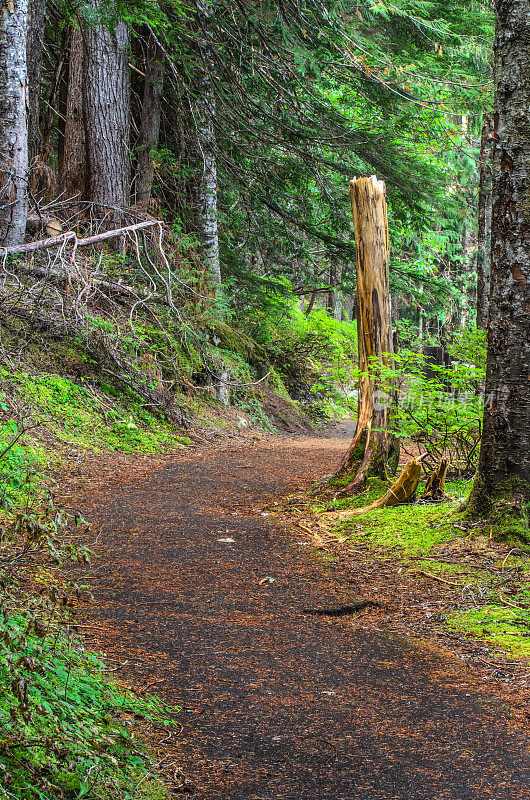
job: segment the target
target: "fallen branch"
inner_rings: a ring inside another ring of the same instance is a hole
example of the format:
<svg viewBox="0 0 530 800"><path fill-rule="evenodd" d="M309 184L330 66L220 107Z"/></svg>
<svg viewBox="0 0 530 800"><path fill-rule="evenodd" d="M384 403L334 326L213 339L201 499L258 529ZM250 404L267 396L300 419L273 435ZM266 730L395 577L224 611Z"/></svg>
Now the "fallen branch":
<svg viewBox="0 0 530 800"><path fill-rule="evenodd" d="M125 235L130 232L158 225L163 225L162 221L156 220L150 220L121 228L112 230L86 238L79 239L74 231L69 231L63 234L34 242L4 248L0 248L0 256L19 253L26 253L66 244L71 242L76 249L82 247L94 244L110 239Z"/></svg>
<svg viewBox="0 0 530 800"><path fill-rule="evenodd" d="M409 461L399 477L383 496L375 501L370 505L365 507L337 512L327 513L325 519L343 520L364 514L374 510L386 507L392 507L410 502L415 495L421 475L421 463L423 456L420 456Z"/></svg>
<svg viewBox="0 0 530 800"><path fill-rule="evenodd" d="M144 300L138 289L126 284L110 281L91 275L87 278L73 271L65 273L45 267L41 267L34 264L21 262L13 269L18 273L22 273L45 279L60 288L61 288L73 281L84 283L88 282L94 289L103 290L111 296L120 297L132 304L133 301ZM170 305L167 298L157 294L148 295L148 302L166 306Z"/></svg>
<svg viewBox="0 0 530 800"><path fill-rule="evenodd" d="M0 459L10 451L22 436L26 433L36 428L40 427L40 425L37 424L26 427L23 427L14 437L11 441L0 453Z"/></svg>
<svg viewBox="0 0 530 800"><path fill-rule="evenodd" d="M45 331L47 335L60 339L71 337L82 337L85 350L99 365L99 369L133 391L143 401L143 405L150 408L155 413L179 427L188 427L189 423L186 410L178 404L175 397L171 393L150 386L144 376L139 374L105 339L101 331L87 331L65 319L59 321L43 314L33 313L19 307L10 309L8 315L15 316L25 321L33 327ZM0 307L0 318L8 313Z"/></svg>

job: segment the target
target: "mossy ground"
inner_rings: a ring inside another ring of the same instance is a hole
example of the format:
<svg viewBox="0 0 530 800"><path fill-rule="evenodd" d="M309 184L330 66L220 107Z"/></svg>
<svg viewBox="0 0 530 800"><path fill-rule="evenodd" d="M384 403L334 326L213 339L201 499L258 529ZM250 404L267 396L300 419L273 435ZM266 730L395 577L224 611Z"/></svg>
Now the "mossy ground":
<svg viewBox="0 0 530 800"><path fill-rule="evenodd" d="M415 504L375 510L342 523L333 530L340 541L358 547L360 543L374 551L379 558L399 561L404 571L419 572L424 571L448 580L462 590L458 610L448 616L446 622L449 627L477 637L486 638L491 644L530 659L530 547L526 544L528 532L523 518L515 529L512 522L507 526L499 519L498 524L470 522L459 510L462 498L470 488L469 483L448 482L446 488L449 498L442 504ZM356 497L333 502L331 506L338 509L365 507L382 495L388 484L377 479L369 479L367 490ZM464 548L474 552L473 561L459 560L458 555ZM448 553L453 553L451 564L445 560ZM312 510L322 511L325 507L319 506Z"/></svg>

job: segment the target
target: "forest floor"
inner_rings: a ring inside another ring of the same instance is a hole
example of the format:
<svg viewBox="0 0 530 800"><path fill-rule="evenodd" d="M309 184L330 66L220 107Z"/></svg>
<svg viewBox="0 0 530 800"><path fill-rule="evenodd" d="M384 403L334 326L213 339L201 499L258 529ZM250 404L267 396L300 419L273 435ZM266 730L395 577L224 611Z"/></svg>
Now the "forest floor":
<svg viewBox="0 0 530 800"><path fill-rule="evenodd" d="M117 675L143 692L154 692L180 709L174 733L153 735L161 771L174 776L174 790L205 800L392 800L530 800L530 749L525 664L501 660L477 642L436 625L434 612L454 594L452 587L405 574L398 560L379 559L365 547L315 546L310 531L290 516L271 514L267 508L273 501L307 487L336 466L351 432L339 427L327 438L293 436L252 438L155 459L110 461L92 465L99 479L70 489L68 502L81 507L94 524L98 557L93 583L96 597L85 629L87 646L106 654ZM379 603L343 617L315 616L303 611L346 603L360 597Z"/></svg>

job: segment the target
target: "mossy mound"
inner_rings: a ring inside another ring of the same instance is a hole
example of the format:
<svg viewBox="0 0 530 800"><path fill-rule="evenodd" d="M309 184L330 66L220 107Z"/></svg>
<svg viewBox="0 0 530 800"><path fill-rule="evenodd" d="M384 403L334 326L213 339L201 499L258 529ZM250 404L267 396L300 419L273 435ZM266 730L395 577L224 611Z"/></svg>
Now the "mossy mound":
<svg viewBox="0 0 530 800"><path fill-rule="evenodd" d="M224 321L220 320L216 320L209 323L208 329L209 336L215 346L223 350L228 350L237 355L258 369L268 366L268 360L266 352L258 343L245 333L233 327Z"/></svg>

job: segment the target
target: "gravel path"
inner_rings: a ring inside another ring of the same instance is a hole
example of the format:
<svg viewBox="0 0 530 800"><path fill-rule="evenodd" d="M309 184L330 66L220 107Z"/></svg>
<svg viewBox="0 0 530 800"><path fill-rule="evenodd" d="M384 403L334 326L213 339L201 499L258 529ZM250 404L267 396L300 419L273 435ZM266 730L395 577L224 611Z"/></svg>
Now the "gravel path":
<svg viewBox="0 0 530 800"><path fill-rule="evenodd" d="M340 435L333 439L299 439L262 442L179 458L141 479L113 489L111 495L93 497L91 503L103 525L99 543L101 561L94 618L110 632L100 643L110 653L133 653L138 664L132 677L181 707L183 765L195 788L194 797L212 800L369 800L530 800L530 763L528 745L509 723L500 700L464 686L465 668L432 647L400 637L368 624L359 630L359 616L335 618L306 616L301 609L359 595L359 576L350 565L327 564L308 547L303 531L294 534L261 510L271 498L307 485L333 468L345 445Z"/></svg>

